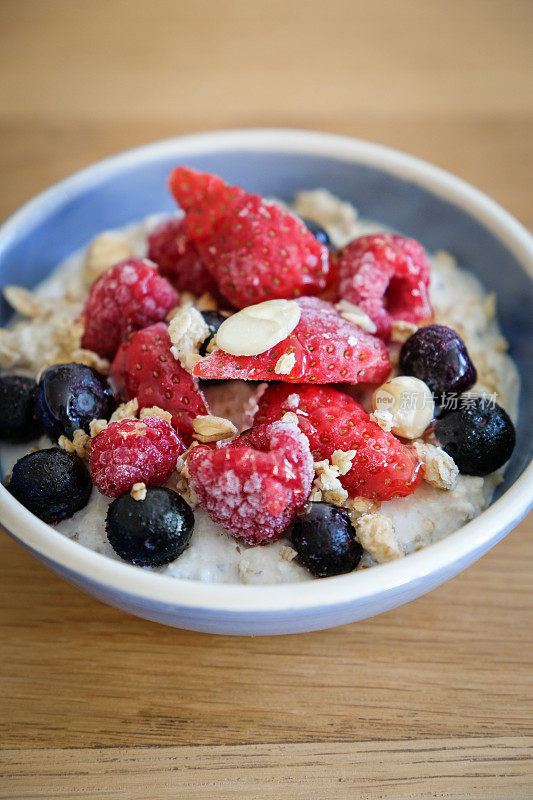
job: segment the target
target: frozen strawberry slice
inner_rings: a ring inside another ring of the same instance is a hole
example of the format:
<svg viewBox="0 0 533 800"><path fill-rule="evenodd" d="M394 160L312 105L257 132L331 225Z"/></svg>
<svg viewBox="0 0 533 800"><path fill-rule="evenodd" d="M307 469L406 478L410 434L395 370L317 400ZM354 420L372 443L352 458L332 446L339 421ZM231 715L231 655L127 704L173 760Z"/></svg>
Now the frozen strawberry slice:
<svg viewBox="0 0 533 800"><path fill-rule="evenodd" d="M209 293L217 299L221 298L215 280L207 268L199 254L195 244L189 237L183 218L171 218L160 223L148 237L148 258L158 265L160 274L165 278L180 292L189 292L198 296L204 293Z"/></svg>
<svg viewBox="0 0 533 800"><path fill-rule="evenodd" d="M212 519L224 527L231 535L252 545L262 544L278 539L294 518L298 510L307 500L313 478L313 462L307 439L294 424L277 422L256 427L227 444L223 444L214 449L207 446L197 446L191 451L188 461L191 485L197 495L200 505L207 510Z"/></svg>
<svg viewBox="0 0 533 800"><path fill-rule="evenodd" d="M191 239L198 242L210 236L217 225L230 214L236 205L246 197L244 190L238 187L229 186L218 176L208 173L201 173L189 167L180 166L174 169L169 175L169 188L182 209L186 212L185 225Z"/></svg>
<svg viewBox="0 0 533 800"><path fill-rule="evenodd" d="M170 183L172 192L186 213L186 223L189 234L196 244L202 258L212 273L225 297L238 308L276 298L291 298L306 294L317 294L327 286L329 274L329 256L327 247L319 242L298 217L274 204L265 202L259 195L247 193L237 187L228 187L215 176L202 174L180 166L171 174Z"/></svg>
<svg viewBox="0 0 533 800"><path fill-rule="evenodd" d="M235 356L218 349L196 365L194 372L199 378L210 379L277 380L292 382L321 384L342 382L375 384L383 382L391 372L388 351L383 342L342 317L331 304L316 298L305 297L296 300L301 310L300 321L288 337L262 354L255 356Z"/></svg>
<svg viewBox="0 0 533 800"><path fill-rule="evenodd" d="M127 400L137 397L140 408L158 406L172 414L172 423L184 440L190 444L193 430L192 421L198 415L209 414L204 397L198 389L195 379L181 367L170 351L171 344L166 323L158 323L135 333L120 346L111 367L111 376L122 396Z"/></svg>
<svg viewBox="0 0 533 800"><path fill-rule="evenodd" d="M351 495L384 501L396 496L406 496L412 493L422 478L421 465L414 449L400 442L393 434L383 431L369 416L361 405L347 394L326 386L290 386L271 384L259 399L254 423L260 425L270 424L279 419L288 411L298 414L299 428L307 437L315 460L330 459L334 450L355 451L350 470L338 479Z"/></svg>
<svg viewBox="0 0 533 800"><path fill-rule="evenodd" d="M392 322L396 320L405 320L415 323L432 317L433 312L429 299L430 266L423 247L416 240L386 233L364 236L354 240L339 253L336 259L339 296L360 307L376 323L378 336L389 339Z"/></svg>

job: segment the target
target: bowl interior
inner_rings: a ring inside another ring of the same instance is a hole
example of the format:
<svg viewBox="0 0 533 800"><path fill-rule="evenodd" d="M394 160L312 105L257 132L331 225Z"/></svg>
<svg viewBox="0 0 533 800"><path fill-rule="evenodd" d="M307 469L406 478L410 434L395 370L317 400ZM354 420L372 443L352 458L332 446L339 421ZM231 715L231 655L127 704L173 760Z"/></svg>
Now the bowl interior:
<svg viewBox="0 0 533 800"><path fill-rule="evenodd" d="M0 243L0 285L15 283L30 287L40 281L63 259L104 229L122 226L156 212L172 212L175 207L166 186L168 172L180 162L219 174L229 181L261 194L289 200L297 190L324 187L356 206L361 216L377 220L419 240L429 251L448 250L464 266L479 277L487 289L497 292L499 318L522 377L522 386L517 446L496 497L512 484L530 462L533 436L533 415L528 400L533 390L533 282L513 253L491 230L462 208L434 192L383 167L365 163L368 159L345 161L333 155L272 151L264 145L207 152L182 151L179 139L159 149L139 150L136 157L109 160L71 179L31 204L15 223L8 226ZM0 324L5 324L11 312L3 299L0 311Z"/></svg>

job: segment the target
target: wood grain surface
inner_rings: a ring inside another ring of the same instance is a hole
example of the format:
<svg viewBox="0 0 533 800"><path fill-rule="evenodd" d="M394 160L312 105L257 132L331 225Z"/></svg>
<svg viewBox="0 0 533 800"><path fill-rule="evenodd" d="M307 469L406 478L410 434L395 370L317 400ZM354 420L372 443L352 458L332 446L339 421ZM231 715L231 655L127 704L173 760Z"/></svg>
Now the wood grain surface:
<svg viewBox="0 0 533 800"><path fill-rule="evenodd" d="M472 568L429 595L375 619L324 632L278 638L240 639L174 630L128 616L80 593L46 570L4 535L0 539L0 798L346 798L396 800L419 798L530 798L533 794L531 750L533 525L530 518ZM532 228L533 4L527 0L450 0L446 1L278 0L91 0L4 0L0 5L0 129L2 139L0 213L4 217L51 182L103 156L150 140L197 130L265 125L303 127L359 136L406 150L453 171L490 194Z"/></svg>

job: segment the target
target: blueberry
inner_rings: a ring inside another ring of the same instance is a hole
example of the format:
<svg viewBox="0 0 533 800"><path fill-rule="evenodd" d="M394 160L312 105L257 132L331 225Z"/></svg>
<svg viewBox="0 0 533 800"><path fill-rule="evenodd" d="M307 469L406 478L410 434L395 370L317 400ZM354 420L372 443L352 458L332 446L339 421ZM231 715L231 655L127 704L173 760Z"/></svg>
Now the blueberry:
<svg viewBox="0 0 533 800"><path fill-rule="evenodd" d="M40 430L34 417L35 397L37 386L34 380L28 377L13 375L2 375L0 379L0 439L14 443L21 442L27 442L39 436Z"/></svg>
<svg viewBox="0 0 533 800"><path fill-rule="evenodd" d="M148 488L145 500L134 500L128 492L113 500L107 512L106 530L108 539L115 552L124 560L139 566L158 567L169 563L181 555L188 545L194 528L194 513L180 495L166 488Z"/></svg>
<svg viewBox="0 0 533 800"><path fill-rule="evenodd" d="M89 423L94 419L108 419L115 409L116 404L112 389L106 378L93 368L80 363L68 363L54 366L45 371L38 384L36 407L36 414L44 432L56 441L62 433L71 439L75 429L82 429L89 434Z"/></svg>
<svg viewBox="0 0 533 800"><path fill-rule="evenodd" d="M495 403L488 402L486 398L478 397L464 403L456 410L451 411L436 421L435 434L444 450L453 458L461 473L479 476L484 476L498 469L511 457L515 444L515 431L514 426L505 410Z"/></svg>
<svg viewBox="0 0 533 800"><path fill-rule="evenodd" d="M351 572L360 561L363 551L356 539L354 530L346 510L324 502L318 502L306 507L303 513L296 517L287 534L298 554L299 561L317 577L326 577Z"/></svg>
<svg viewBox="0 0 533 800"><path fill-rule="evenodd" d="M16 462L8 488L12 495L29 510L45 522L53 524L71 516L86 505L91 494L92 484L89 472L81 459L76 455L57 448L51 448L30 453Z"/></svg>
<svg viewBox="0 0 533 800"><path fill-rule="evenodd" d="M401 348L399 359L399 369L402 374L414 376L425 382L435 395L445 395L451 393L461 393L473 386L477 379L477 374L464 343L457 333L449 327L434 324L421 328L409 337Z"/></svg>
<svg viewBox="0 0 533 800"><path fill-rule="evenodd" d="M203 342L199 350L199 354L202 356L207 356L207 347L217 332L221 324L225 321L226 317L216 311L212 310L213 311L207 311L201 312L210 332L209 336Z"/></svg>
<svg viewBox="0 0 533 800"><path fill-rule="evenodd" d="M320 243L330 248L332 247L332 243L328 234L317 222L308 218L302 218L302 220L308 229L315 237Z"/></svg>

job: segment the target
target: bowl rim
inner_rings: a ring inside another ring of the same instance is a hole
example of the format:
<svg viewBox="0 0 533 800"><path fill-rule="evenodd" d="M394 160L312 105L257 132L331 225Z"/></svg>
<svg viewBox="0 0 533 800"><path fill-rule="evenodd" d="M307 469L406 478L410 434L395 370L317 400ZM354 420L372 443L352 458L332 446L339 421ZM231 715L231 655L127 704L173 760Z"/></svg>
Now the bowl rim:
<svg viewBox="0 0 533 800"><path fill-rule="evenodd" d="M530 464L508 490L485 511L455 532L406 558L357 573L355 581L353 573L320 580L267 585L219 584L172 577L136 567L95 552L69 539L36 517L11 496L4 486L0 485L0 521L16 539L52 563L92 583L157 604L191 610L224 612L240 615L318 609L356 603L365 604L378 596L397 591L411 583L425 582L433 575L443 574L451 577L472 562L511 530L533 506L533 463ZM8 218L0 228L0 257L20 228L28 228L83 190L141 160L149 163L167 155L185 159L190 155L237 150L298 153L369 165L414 182L465 211L491 230L515 256L529 275L533 277L533 238L519 222L488 196L459 178L418 158L385 146L345 136L286 128L266 128L219 131L181 136L142 145L98 161L60 181L34 197Z"/></svg>

